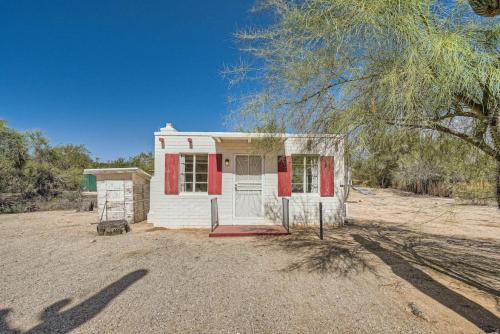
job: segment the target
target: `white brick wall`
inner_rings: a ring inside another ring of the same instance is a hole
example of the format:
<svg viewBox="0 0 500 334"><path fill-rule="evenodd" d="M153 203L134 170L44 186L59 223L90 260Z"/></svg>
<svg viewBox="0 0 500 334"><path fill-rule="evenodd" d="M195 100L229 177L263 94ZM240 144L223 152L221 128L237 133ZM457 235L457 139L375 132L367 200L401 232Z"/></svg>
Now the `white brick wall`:
<svg viewBox="0 0 500 334"><path fill-rule="evenodd" d="M325 222L333 222L341 212L341 206L343 195L343 188L339 186L344 183L344 167L342 141L336 149L331 139L308 152L303 150L306 139L302 138L286 138L282 152L263 156L264 169L263 180L263 197L265 217L248 219L234 218L234 174L235 158L236 154L253 154L252 146L248 143L246 139L232 140L223 139L221 143L216 142L209 133L204 134L176 133L171 134L159 132L155 134L155 173L151 181L150 209L147 220L157 226L172 227L210 227L210 198L218 197L219 215L220 225L253 224L266 224L281 223L281 214L282 210L281 199L277 194L277 155L288 155L304 153L311 153L323 155L333 155L335 159L335 197L322 197L318 194L293 194L290 198L290 223L318 223L318 205L320 200L323 204ZM172 195L164 195L164 159L165 153L223 153L223 161L230 159L229 168L223 162L222 195L214 196L200 193ZM160 137L165 138L165 148L161 147ZM188 137L192 139L193 149L189 147Z"/></svg>

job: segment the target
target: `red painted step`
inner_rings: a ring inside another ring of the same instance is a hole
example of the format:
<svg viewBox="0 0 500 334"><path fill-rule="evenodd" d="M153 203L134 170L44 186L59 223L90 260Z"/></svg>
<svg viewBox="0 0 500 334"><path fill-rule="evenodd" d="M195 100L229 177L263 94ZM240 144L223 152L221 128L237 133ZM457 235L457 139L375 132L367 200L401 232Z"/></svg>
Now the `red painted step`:
<svg viewBox="0 0 500 334"><path fill-rule="evenodd" d="M273 236L288 235L289 234L283 226L279 225L219 225L213 232L209 233L209 237L235 237L250 236L273 235Z"/></svg>

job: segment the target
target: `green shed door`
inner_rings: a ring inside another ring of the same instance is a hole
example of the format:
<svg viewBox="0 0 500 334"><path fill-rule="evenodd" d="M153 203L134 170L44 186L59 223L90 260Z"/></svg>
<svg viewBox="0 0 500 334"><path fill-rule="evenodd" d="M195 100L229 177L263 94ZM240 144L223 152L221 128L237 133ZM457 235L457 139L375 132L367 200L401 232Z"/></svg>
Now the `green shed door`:
<svg viewBox="0 0 500 334"><path fill-rule="evenodd" d="M81 187L82 191L94 192L97 191L96 182L96 175L84 174L82 180L82 182Z"/></svg>

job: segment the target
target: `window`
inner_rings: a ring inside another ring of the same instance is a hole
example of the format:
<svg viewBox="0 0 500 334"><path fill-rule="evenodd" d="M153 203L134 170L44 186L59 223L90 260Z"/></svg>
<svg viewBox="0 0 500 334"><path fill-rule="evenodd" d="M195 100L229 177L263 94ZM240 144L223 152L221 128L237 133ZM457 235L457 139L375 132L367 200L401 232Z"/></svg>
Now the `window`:
<svg viewBox="0 0 500 334"><path fill-rule="evenodd" d="M313 193L318 192L318 156L308 156L298 155L296 156L292 156L292 193Z"/></svg>
<svg viewBox="0 0 500 334"><path fill-rule="evenodd" d="M180 155L180 168L179 172L180 188L181 192L207 192L208 186L208 154L201 154L199 155Z"/></svg>

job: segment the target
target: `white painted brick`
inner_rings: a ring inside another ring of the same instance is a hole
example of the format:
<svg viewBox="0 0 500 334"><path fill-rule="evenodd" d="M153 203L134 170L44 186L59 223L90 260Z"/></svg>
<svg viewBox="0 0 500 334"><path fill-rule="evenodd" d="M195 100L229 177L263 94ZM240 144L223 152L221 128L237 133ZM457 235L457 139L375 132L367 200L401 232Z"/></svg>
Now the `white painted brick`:
<svg viewBox="0 0 500 334"><path fill-rule="evenodd" d="M165 134L155 136L155 173L151 180L150 189L151 206L148 216L148 221L158 226L173 227L200 227L209 228L211 219L210 198L218 197L219 216L220 224L234 225L239 224L266 224L281 223L282 201L277 195L277 154L264 155L263 196L265 218L259 219L239 219L234 217L234 207L233 203L234 189L234 172L235 154L252 154L252 146L245 140L224 140L219 144L209 135L185 136L178 133L173 136ZM223 153L223 161L228 158L231 162L228 168L223 162L222 195L214 196L206 194L197 194L164 195L164 159L165 153L183 153L187 154L206 153ZM322 143L312 152L304 150L306 138L287 138L280 154L290 155L303 153L313 153L321 155L333 155L335 160L335 197L321 197L317 194L293 194L290 198L290 223L318 223L318 207L320 200L323 204L325 222L333 222L340 212L343 195L343 188L339 186L344 183L344 162L342 141L335 143L331 139ZM162 149L158 137L165 137L165 148ZM192 138L193 148L189 147L188 138Z"/></svg>

